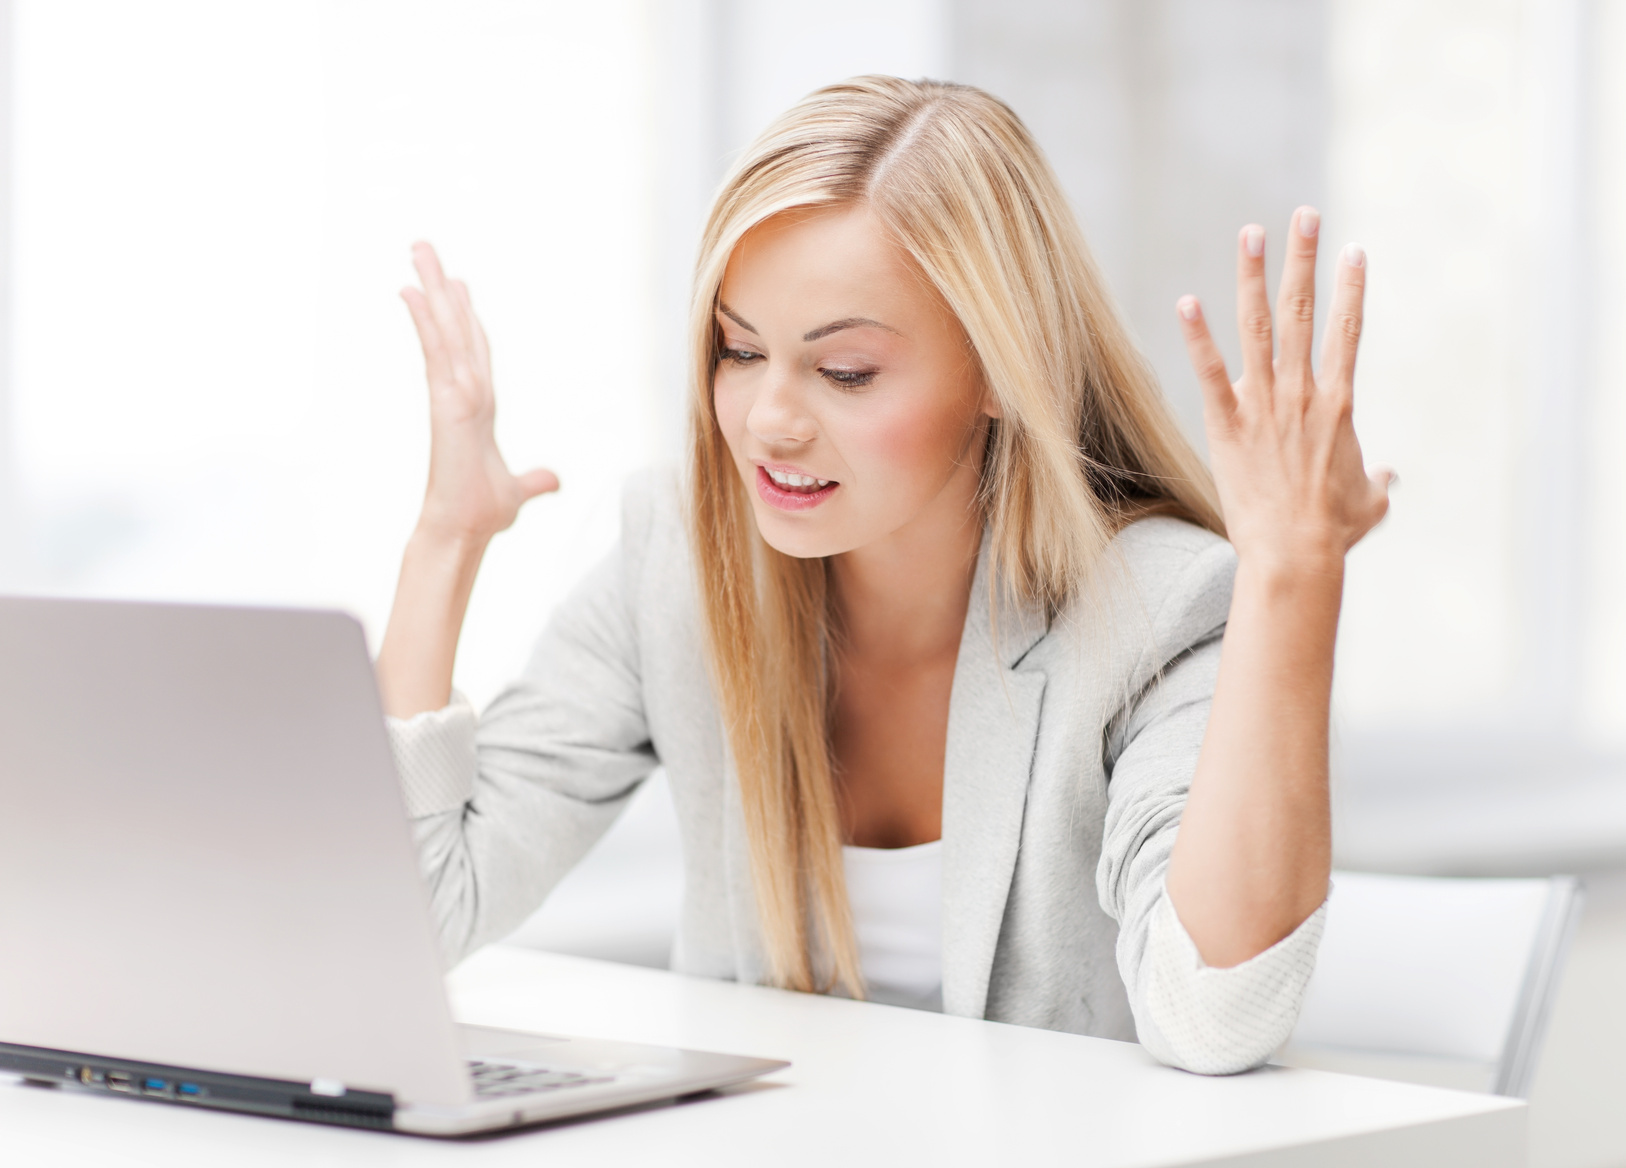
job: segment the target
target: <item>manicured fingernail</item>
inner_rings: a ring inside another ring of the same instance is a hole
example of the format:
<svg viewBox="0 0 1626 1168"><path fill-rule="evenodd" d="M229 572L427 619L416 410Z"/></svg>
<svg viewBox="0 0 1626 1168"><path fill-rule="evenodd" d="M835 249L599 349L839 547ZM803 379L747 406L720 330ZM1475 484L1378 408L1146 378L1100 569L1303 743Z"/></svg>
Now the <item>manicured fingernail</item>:
<svg viewBox="0 0 1626 1168"><path fill-rule="evenodd" d="M1199 313L1199 305L1196 297L1187 295L1178 301L1177 308L1182 318L1188 321L1192 321L1196 319Z"/></svg>
<svg viewBox="0 0 1626 1168"><path fill-rule="evenodd" d="M1305 238L1315 238L1319 230L1319 212L1313 208L1305 208L1300 211L1298 222L1299 233Z"/></svg>
<svg viewBox="0 0 1626 1168"><path fill-rule="evenodd" d="M1349 266L1355 268L1364 267L1365 259L1364 247L1357 243L1349 243L1343 250L1342 260Z"/></svg>
<svg viewBox="0 0 1626 1168"><path fill-rule="evenodd" d="M1244 230L1244 245L1248 255L1256 257L1262 255L1265 241L1263 227L1249 226Z"/></svg>

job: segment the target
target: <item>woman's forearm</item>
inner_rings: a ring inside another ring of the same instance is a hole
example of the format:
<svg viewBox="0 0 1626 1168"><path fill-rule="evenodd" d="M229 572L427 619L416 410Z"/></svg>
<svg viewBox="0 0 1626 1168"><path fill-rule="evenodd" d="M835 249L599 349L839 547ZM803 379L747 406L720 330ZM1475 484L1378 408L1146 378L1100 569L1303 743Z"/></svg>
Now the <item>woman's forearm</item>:
<svg viewBox="0 0 1626 1168"><path fill-rule="evenodd" d="M1342 550L1292 565L1239 564L1210 719L1169 869L1167 885L1172 904L1206 964L1224 967L1250 959L1287 935L1324 901L1332 857L1328 780L1328 728L1333 659L1343 579Z"/></svg>
<svg viewBox="0 0 1626 1168"><path fill-rule="evenodd" d="M405 550L394 603L376 666L386 714L404 718L445 706L449 702L457 644L475 579L489 539L510 526L526 500L558 488L558 478L544 468L513 476L498 451L493 426L495 407L488 346L464 283L447 279L432 247L418 242L412 251L422 287L401 290L423 347L430 402L430 468L420 521Z"/></svg>
<svg viewBox="0 0 1626 1168"><path fill-rule="evenodd" d="M1259 954L1294 930L1325 898L1332 857L1328 780L1328 726L1334 653L1346 554L1387 513L1390 472L1367 472L1353 425L1353 378L1364 307L1365 251L1351 244L1341 252L1319 372L1311 362L1319 213L1305 206L1292 216L1275 321L1265 287L1264 228L1249 224L1238 236L1238 315L1244 373L1232 383L1196 297L1182 297L1177 312L1203 390L1205 425L1228 537L1238 552L1239 564L1210 719L1168 871L1167 889L1176 912L1206 964L1229 967Z"/></svg>
<svg viewBox="0 0 1626 1168"><path fill-rule="evenodd" d="M486 545L485 540L439 534L421 527L410 538L404 554L396 594L376 666L385 712L400 719L443 707L449 702L457 645L472 589Z"/></svg>

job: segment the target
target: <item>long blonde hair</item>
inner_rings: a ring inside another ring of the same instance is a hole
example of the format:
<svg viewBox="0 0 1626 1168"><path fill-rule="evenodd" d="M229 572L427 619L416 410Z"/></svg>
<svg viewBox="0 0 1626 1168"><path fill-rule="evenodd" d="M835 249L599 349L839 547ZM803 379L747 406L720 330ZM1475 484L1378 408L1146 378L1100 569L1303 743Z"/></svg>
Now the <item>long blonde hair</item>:
<svg viewBox="0 0 1626 1168"><path fill-rule="evenodd" d="M690 520L709 663L739 781L769 979L787 988L864 993L843 879L841 825L829 736L831 597L827 561L781 555L762 541L714 411L712 385L721 347L714 312L728 258L749 229L788 209L865 202L957 315L998 408L983 459L978 503L989 532L989 586L1053 614L1083 590L1103 549L1122 526L1149 513L1171 514L1223 533L1212 477L1173 419L1148 366L1133 346L1051 169L1025 127L1008 106L978 88L867 75L817 90L784 114L746 150L722 185L708 220L697 266L692 307Z"/></svg>

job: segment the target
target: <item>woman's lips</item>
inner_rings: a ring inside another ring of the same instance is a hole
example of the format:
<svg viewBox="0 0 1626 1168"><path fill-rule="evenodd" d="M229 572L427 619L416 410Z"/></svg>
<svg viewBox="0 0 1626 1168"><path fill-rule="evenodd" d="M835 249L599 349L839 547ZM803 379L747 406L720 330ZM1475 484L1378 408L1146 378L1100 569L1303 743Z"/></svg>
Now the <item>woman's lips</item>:
<svg viewBox="0 0 1626 1168"><path fill-rule="evenodd" d="M814 491L793 491L782 488L772 480L763 466L757 466L756 471L756 484L759 496L770 505L785 511L806 511L818 506L832 495L841 485L833 480L826 486Z"/></svg>

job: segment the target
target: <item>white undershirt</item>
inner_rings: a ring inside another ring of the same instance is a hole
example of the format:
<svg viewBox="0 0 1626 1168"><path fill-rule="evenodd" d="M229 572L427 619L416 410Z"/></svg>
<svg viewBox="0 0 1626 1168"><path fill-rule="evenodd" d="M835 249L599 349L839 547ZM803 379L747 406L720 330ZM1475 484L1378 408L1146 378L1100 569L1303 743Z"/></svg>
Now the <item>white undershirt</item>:
<svg viewBox="0 0 1626 1168"><path fill-rule="evenodd" d="M862 971L871 1001L938 1011L942 1009L942 848L941 840L911 847L890 849L843 846L843 856L848 895Z"/></svg>

